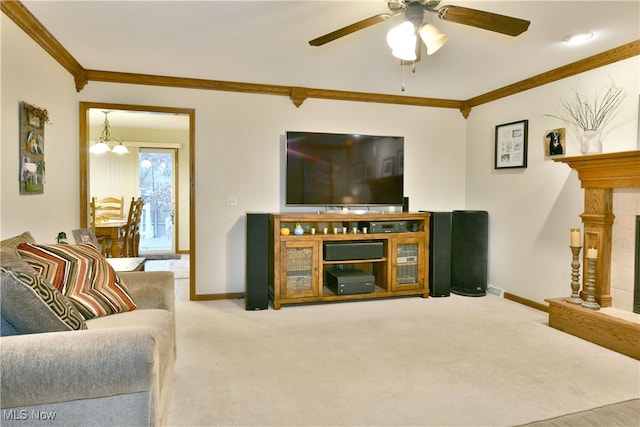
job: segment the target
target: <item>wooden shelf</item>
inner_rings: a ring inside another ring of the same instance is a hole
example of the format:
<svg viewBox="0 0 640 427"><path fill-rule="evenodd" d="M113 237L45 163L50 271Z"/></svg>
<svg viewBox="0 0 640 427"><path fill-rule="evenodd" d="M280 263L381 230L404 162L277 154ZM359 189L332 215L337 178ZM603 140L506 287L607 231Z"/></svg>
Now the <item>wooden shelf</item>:
<svg viewBox="0 0 640 427"><path fill-rule="evenodd" d="M554 158L554 161L564 163L577 171L581 184L581 188L598 188L602 189L609 188L631 188L640 187L640 150L621 152L563 157L559 158Z"/></svg>

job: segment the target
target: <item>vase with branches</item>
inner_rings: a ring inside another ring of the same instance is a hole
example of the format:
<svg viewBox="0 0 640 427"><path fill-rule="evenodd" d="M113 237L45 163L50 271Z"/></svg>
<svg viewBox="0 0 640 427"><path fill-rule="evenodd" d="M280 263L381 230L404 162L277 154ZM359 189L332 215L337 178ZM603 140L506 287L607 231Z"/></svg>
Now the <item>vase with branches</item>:
<svg viewBox="0 0 640 427"><path fill-rule="evenodd" d="M602 151L601 137L601 133L604 127L612 120L625 97L624 90L612 82L599 91L592 101L583 91L578 90L577 88L573 90L573 96L569 99L561 98L560 112L556 115L550 114L546 116L554 117L573 125L582 130L581 147L582 154L593 153L598 153Z"/></svg>

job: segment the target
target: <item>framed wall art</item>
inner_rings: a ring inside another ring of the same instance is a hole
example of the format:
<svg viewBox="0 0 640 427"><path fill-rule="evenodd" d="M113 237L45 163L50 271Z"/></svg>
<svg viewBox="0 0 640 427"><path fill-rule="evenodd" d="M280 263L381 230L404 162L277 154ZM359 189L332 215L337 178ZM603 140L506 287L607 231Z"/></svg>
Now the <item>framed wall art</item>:
<svg viewBox="0 0 640 427"><path fill-rule="evenodd" d="M565 143L566 128L558 128L546 131L545 131L543 140L545 156L560 156L566 154Z"/></svg>
<svg viewBox="0 0 640 427"><path fill-rule="evenodd" d="M25 102L20 102L19 126L20 130L19 143L19 189L21 195L40 194L44 194L45 174L45 167L44 152L45 148L44 133L44 128L45 124L48 120L48 115L47 110L36 107Z"/></svg>
<svg viewBox="0 0 640 427"><path fill-rule="evenodd" d="M528 120L523 120L515 122L499 125L495 127L495 150L494 169L513 168L527 168L527 162L528 124Z"/></svg>
<svg viewBox="0 0 640 427"><path fill-rule="evenodd" d="M73 237L76 243L85 243L90 244L100 250L100 245L96 236L95 232L93 228L84 228L82 229L76 229L72 230Z"/></svg>

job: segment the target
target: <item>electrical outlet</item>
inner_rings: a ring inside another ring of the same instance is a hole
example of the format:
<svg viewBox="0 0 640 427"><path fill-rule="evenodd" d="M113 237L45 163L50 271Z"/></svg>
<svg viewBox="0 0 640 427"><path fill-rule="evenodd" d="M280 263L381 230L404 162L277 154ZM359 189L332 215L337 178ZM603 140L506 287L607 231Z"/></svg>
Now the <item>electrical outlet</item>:
<svg viewBox="0 0 640 427"><path fill-rule="evenodd" d="M226 204L226 205L230 207L239 205L238 204L238 199L237 195L227 195Z"/></svg>

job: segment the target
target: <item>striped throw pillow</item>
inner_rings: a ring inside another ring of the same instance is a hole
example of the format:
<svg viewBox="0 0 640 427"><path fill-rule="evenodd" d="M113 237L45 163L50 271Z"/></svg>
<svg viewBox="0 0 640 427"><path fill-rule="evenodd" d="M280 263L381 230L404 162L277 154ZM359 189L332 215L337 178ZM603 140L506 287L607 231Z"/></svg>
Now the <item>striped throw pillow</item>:
<svg viewBox="0 0 640 427"><path fill-rule="evenodd" d="M101 253L90 244L42 244L20 243L18 247L18 253L25 260L40 274L48 279L54 287L64 294L76 307L86 320L97 317L134 310L136 306L125 285Z"/></svg>

